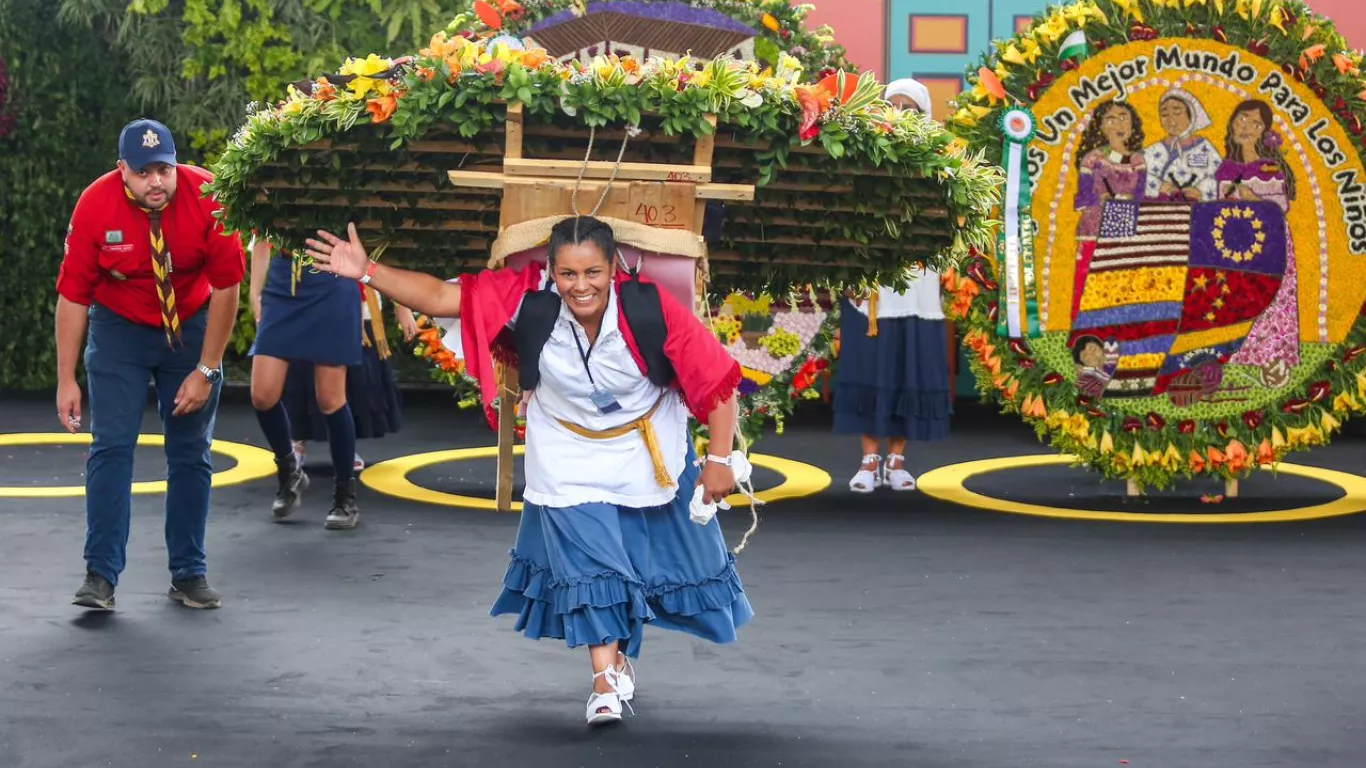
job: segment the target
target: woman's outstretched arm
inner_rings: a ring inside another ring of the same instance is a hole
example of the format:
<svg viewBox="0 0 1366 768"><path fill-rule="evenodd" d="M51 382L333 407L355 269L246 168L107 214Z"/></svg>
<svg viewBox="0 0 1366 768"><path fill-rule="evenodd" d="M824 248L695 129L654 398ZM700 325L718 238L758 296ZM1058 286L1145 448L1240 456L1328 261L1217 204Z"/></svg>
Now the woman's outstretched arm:
<svg viewBox="0 0 1366 768"><path fill-rule="evenodd" d="M392 301L432 317L461 317L461 288L459 282L449 283L429 274L382 265L370 260L353 224L348 224L348 240L343 240L328 232L319 230L320 240L308 238L306 252L313 260L315 267L322 271L357 280L369 275L368 286L386 296Z"/></svg>

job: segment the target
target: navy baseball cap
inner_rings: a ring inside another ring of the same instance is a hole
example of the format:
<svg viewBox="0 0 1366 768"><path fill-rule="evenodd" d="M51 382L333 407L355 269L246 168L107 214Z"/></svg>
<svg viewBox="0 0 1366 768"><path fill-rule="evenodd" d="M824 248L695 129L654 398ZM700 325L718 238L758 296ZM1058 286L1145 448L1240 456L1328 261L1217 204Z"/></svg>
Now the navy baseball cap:
<svg viewBox="0 0 1366 768"><path fill-rule="evenodd" d="M150 119L141 119L129 123L122 131L119 141L119 156L133 171L140 171L155 163L164 163L175 168L177 164L175 144L171 133L167 127L161 123Z"/></svg>

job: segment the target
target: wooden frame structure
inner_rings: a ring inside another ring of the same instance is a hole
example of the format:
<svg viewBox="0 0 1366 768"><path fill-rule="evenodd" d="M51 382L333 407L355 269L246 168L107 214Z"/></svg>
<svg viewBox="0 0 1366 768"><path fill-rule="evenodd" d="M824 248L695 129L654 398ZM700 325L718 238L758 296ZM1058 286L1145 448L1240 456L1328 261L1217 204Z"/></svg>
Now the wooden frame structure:
<svg viewBox="0 0 1366 768"><path fill-rule="evenodd" d="M520 103L507 104L504 151L501 172L452 169L446 175L454 187L500 191L499 230L544 217L575 214L573 200L576 189L582 200L602 200L597 214L617 219L642 221L650 226L686 230L701 236L707 200L754 201L754 185L712 183L715 142L715 133L696 139L691 164L525 158L523 109ZM513 485L515 425L521 395L516 368L504 365L499 370L497 509L511 511ZM695 309L701 310L706 298L708 263L705 255L697 263ZM715 127L714 114L707 119Z"/></svg>

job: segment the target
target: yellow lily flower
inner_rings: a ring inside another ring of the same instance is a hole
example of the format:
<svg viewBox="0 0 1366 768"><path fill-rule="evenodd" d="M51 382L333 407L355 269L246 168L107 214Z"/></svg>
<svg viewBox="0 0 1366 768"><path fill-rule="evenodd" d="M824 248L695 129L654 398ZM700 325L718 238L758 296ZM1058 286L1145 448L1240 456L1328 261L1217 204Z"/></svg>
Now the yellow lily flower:
<svg viewBox="0 0 1366 768"><path fill-rule="evenodd" d="M1131 458L1132 465L1136 467L1141 466L1146 462L1148 457L1143 450L1141 444L1135 442Z"/></svg>
<svg viewBox="0 0 1366 768"><path fill-rule="evenodd" d="M1026 38L1021 41L1020 50L1021 55L1026 62L1032 65L1036 62L1042 53L1042 48L1032 39Z"/></svg>
<svg viewBox="0 0 1366 768"><path fill-rule="evenodd" d="M1027 63L1020 51L1016 48L1014 44L1009 44L1000 55L1000 61L1022 67L1027 65Z"/></svg>
<svg viewBox="0 0 1366 768"><path fill-rule="evenodd" d="M1114 4L1139 23L1145 23L1140 6L1140 0L1113 0Z"/></svg>
<svg viewBox="0 0 1366 768"><path fill-rule="evenodd" d="M1333 402L1333 409L1339 413L1344 413L1362 410L1361 402L1357 401L1353 394L1349 392L1342 392L1336 396Z"/></svg>
<svg viewBox="0 0 1366 768"><path fill-rule="evenodd" d="M1182 459L1180 453L1172 443L1170 443L1162 456L1162 467L1168 471L1174 471L1180 467Z"/></svg>
<svg viewBox="0 0 1366 768"><path fill-rule="evenodd" d="M1272 430L1271 443L1273 447L1278 449L1286 446L1287 442L1284 436L1277 426L1273 426Z"/></svg>
<svg viewBox="0 0 1366 768"><path fill-rule="evenodd" d="M1340 428L1342 423L1330 413L1324 412L1321 418L1321 423L1324 430L1329 433Z"/></svg>
<svg viewBox="0 0 1366 768"><path fill-rule="evenodd" d="M347 86L356 98L364 98L373 90L381 96L388 95L392 88L387 81L373 79L369 76L391 69L392 65L390 61L372 53L365 59L348 58L339 71L339 74L356 76Z"/></svg>
<svg viewBox="0 0 1366 768"><path fill-rule="evenodd" d="M1100 440L1099 449L1103 455L1112 453L1114 449L1114 445L1112 437L1107 429L1103 434Z"/></svg>
<svg viewBox="0 0 1366 768"><path fill-rule="evenodd" d="M1288 17L1285 11L1279 4L1273 7L1268 19L1268 24L1277 29L1284 35L1288 34L1284 24Z"/></svg>

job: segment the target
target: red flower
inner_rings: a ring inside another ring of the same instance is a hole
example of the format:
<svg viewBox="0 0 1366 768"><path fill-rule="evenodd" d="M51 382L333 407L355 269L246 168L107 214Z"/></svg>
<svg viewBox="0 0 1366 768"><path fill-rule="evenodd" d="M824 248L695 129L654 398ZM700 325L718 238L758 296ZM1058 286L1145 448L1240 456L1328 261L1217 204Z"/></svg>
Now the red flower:
<svg viewBox="0 0 1366 768"><path fill-rule="evenodd" d="M1143 424L1138 418L1130 416L1125 419L1122 426L1123 431L1131 433L1137 433L1143 429Z"/></svg>
<svg viewBox="0 0 1366 768"><path fill-rule="evenodd" d="M1309 399L1313 402L1320 402L1326 398L1331 392L1331 384L1326 381L1320 381L1312 384L1308 390Z"/></svg>
<svg viewBox="0 0 1366 768"><path fill-rule="evenodd" d="M1085 413L1094 418L1107 418L1109 414L1095 407L1088 407Z"/></svg>
<svg viewBox="0 0 1366 768"><path fill-rule="evenodd" d="M1311 404L1308 400L1297 398L1286 402L1282 407L1282 411L1288 414L1297 414L1302 412Z"/></svg>
<svg viewBox="0 0 1366 768"><path fill-rule="evenodd" d="M1067 59L1061 62L1061 69L1064 71L1071 71L1078 68L1080 66L1075 59Z"/></svg>
<svg viewBox="0 0 1366 768"><path fill-rule="evenodd" d="M1017 362L1020 367L1024 369L1031 369L1036 366L1036 362L1031 358L1019 358Z"/></svg>
<svg viewBox="0 0 1366 768"><path fill-rule="evenodd" d="M1212 30L1214 39L1218 42L1227 44L1228 39L1224 29L1221 25L1217 25Z"/></svg>
<svg viewBox="0 0 1366 768"><path fill-rule="evenodd" d="M1196 428L1196 422L1192 420L1184 420L1178 423L1178 431L1182 434L1192 434Z"/></svg>
<svg viewBox="0 0 1366 768"><path fill-rule="evenodd" d="M1146 417L1147 425L1154 430L1159 431L1165 428L1166 422L1164 418L1159 414L1155 412L1149 412Z"/></svg>
<svg viewBox="0 0 1366 768"><path fill-rule="evenodd" d="M1026 342L1020 339L1010 339L1008 342L1008 348L1017 355L1024 356L1030 355L1031 351Z"/></svg>
<svg viewBox="0 0 1366 768"><path fill-rule="evenodd" d="M1043 383L1047 386L1052 386L1062 382L1065 378L1063 376L1057 373L1047 373L1043 379Z"/></svg>
<svg viewBox="0 0 1366 768"><path fill-rule="evenodd" d="M1250 429L1256 429L1263 421L1263 414L1259 411L1247 411L1241 416L1246 426Z"/></svg>
<svg viewBox="0 0 1366 768"><path fill-rule="evenodd" d="M1216 432L1222 437L1226 439L1229 437L1228 426L1227 422L1219 422L1216 426Z"/></svg>
<svg viewBox="0 0 1366 768"><path fill-rule="evenodd" d="M1265 40L1262 39L1248 44L1248 50L1260 56L1266 56L1269 52L1269 47Z"/></svg>

